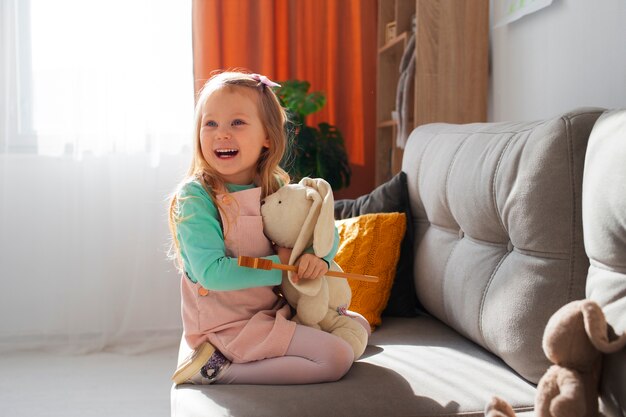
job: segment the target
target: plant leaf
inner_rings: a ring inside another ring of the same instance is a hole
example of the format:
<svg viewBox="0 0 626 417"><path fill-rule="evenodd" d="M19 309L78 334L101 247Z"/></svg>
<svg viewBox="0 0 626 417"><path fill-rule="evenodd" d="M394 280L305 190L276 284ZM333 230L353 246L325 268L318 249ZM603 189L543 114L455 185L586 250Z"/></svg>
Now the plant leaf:
<svg viewBox="0 0 626 417"><path fill-rule="evenodd" d="M285 127L289 140L289 148L281 164L289 173L295 182L306 176L313 177L320 177L326 179L334 190L349 186L351 176L351 172L342 134L336 127L327 123L320 123L318 127L306 126L305 117L320 110L326 103L325 94L319 91L308 93L310 82L298 80L280 81L281 87L274 89L283 107L287 110L289 119Z"/></svg>

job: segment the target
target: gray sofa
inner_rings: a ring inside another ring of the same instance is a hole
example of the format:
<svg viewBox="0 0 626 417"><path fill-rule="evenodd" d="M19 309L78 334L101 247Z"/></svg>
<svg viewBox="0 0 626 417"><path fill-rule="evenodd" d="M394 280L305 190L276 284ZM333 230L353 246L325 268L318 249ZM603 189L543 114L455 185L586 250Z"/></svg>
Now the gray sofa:
<svg viewBox="0 0 626 417"><path fill-rule="evenodd" d="M410 205L413 267L411 276L420 309L409 317L384 316L382 325L372 335L367 351L342 380L334 383L299 386L176 386L171 391L172 416L181 417L212 416L482 416L485 404L493 394L508 400L521 416L532 416L535 385L549 365L541 349L542 330L551 314L567 302L589 296L604 306L609 321L618 332L626 330L626 112L604 112L600 109L580 109L550 120L531 122L470 124L466 125L432 124L419 127L409 137L403 162ZM626 416L626 357L624 351L606 358L602 391L608 416Z"/></svg>

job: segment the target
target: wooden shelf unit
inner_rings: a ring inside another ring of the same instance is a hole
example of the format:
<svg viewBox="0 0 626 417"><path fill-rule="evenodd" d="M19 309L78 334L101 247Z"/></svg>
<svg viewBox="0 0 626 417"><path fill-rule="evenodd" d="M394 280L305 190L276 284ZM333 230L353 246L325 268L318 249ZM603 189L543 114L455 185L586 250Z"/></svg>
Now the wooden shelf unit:
<svg viewBox="0 0 626 417"><path fill-rule="evenodd" d="M412 98L408 123L411 128L432 122L465 123L486 121L488 80L489 0L378 0L377 120L376 167L376 185L380 185L401 170L403 150L396 146L397 124L391 114L396 110L396 100L401 60L413 31L412 19L415 15L416 39L416 67L414 77L407 95ZM389 38L387 29L389 23L395 23L395 36Z"/></svg>

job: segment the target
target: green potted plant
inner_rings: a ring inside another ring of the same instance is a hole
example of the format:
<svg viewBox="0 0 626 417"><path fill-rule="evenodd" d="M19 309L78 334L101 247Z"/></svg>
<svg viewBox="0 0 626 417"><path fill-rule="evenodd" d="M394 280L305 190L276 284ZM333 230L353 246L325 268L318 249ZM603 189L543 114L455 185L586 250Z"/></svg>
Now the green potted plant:
<svg viewBox="0 0 626 417"><path fill-rule="evenodd" d="M290 140L290 148L284 160L283 165L296 182L305 176L324 178L336 190L349 186L351 174L346 151L342 134L336 127L327 123L319 123L317 127L306 125L306 116L320 110L326 103L326 98L324 94L318 91L309 93L310 83L305 81L295 80L288 80L280 83L282 87L277 87L275 91L282 104L287 110L290 119L287 127Z"/></svg>

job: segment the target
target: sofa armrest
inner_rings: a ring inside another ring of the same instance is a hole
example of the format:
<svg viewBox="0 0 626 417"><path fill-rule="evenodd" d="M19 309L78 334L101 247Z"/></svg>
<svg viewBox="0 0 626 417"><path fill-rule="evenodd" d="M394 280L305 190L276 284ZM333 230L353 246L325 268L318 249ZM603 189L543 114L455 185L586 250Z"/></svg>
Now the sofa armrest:
<svg viewBox="0 0 626 417"><path fill-rule="evenodd" d="M626 331L626 162L626 110L607 111L598 119L590 136L586 156L583 183L583 224L585 248L590 261L590 265L586 287L586 295L602 306L608 322L618 334ZM626 349L617 353L605 356L601 387L601 397L607 414L614 416L626 416Z"/></svg>

